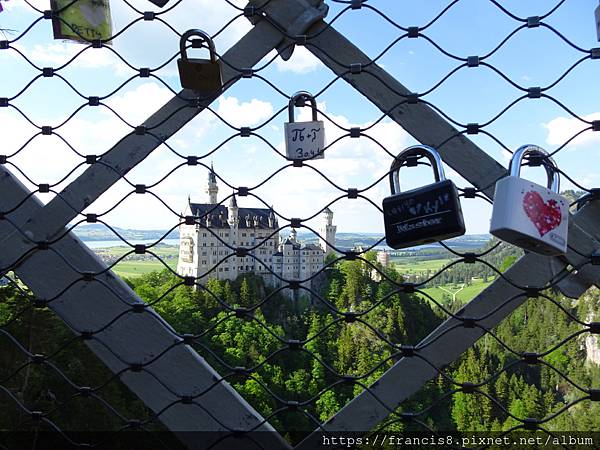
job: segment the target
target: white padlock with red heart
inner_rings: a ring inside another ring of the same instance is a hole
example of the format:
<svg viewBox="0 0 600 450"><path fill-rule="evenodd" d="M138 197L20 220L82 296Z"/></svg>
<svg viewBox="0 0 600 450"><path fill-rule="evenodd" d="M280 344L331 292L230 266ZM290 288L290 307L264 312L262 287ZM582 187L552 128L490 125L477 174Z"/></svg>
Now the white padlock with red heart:
<svg viewBox="0 0 600 450"><path fill-rule="evenodd" d="M491 234L507 242L536 253L552 256L565 254L567 249L569 202L559 194L560 186L559 175L554 161L543 148L533 145L526 145L521 147L514 153L510 163L510 176L503 178L496 183L495 194L490 230ZM545 167L549 184L545 187L520 177L520 171L523 160L526 155L531 162L533 158L538 158L540 163Z"/></svg>

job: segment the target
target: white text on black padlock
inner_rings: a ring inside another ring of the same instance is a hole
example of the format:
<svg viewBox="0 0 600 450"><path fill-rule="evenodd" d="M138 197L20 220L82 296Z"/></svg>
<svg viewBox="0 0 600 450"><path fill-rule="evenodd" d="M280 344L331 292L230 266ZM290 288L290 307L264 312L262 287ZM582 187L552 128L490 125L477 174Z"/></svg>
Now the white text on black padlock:
<svg viewBox="0 0 600 450"><path fill-rule="evenodd" d="M526 145L521 147L514 153L510 163L510 175L496 182L495 195L490 230L491 234L505 241L530 251L545 255L558 255L565 254L567 249L569 202L559 194L560 182L555 163L545 150L537 146L531 145ZM548 178L547 188L538 184L520 177L520 169L525 156L538 158L546 170Z"/></svg>
<svg viewBox="0 0 600 450"><path fill-rule="evenodd" d="M453 182L445 179L441 158L436 150L424 145L417 145L406 149L397 156L391 166L389 174L390 187L392 195L383 200L384 221L387 245L395 249L410 247L443 240L465 234L465 226L457 189ZM403 192L400 191L399 171L402 166L409 165L416 165L416 161L422 156L428 159L434 171L436 182L419 188Z"/></svg>
<svg viewBox="0 0 600 450"><path fill-rule="evenodd" d="M293 160L320 159L324 158L325 136L323 121L318 121L317 116L316 101L312 95L304 91L300 91L293 95L288 104L289 122L284 123L285 131L286 155L288 159ZM295 122L294 111L294 106L304 106L308 102L312 111L312 121L299 122Z"/></svg>

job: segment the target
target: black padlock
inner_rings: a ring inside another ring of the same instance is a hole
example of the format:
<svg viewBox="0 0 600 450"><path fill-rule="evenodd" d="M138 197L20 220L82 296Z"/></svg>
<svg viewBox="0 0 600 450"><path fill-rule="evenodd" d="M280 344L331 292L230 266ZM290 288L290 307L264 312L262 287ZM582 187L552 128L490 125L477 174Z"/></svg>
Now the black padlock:
<svg viewBox="0 0 600 450"><path fill-rule="evenodd" d="M465 234L465 226L457 188L451 180L446 180L441 159L437 151L429 146L418 145L407 148L397 156L391 166L389 176L390 186L392 195L383 199L383 206L386 240L388 246L397 249L415 246L443 240ZM399 170L404 166L415 166L421 157L427 158L435 174L435 183L404 192L400 191Z"/></svg>
<svg viewBox="0 0 600 450"><path fill-rule="evenodd" d="M216 58L216 52L214 44L209 35L203 31L196 29L186 31L182 36L180 42L180 47L181 57L177 60L181 84L183 88L194 90L203 95L220 91L223 86L220 62ZM210 54L210 59L188 59L185 46L188 39L193 36L197 36L206 42L208 46Z"/></svg>

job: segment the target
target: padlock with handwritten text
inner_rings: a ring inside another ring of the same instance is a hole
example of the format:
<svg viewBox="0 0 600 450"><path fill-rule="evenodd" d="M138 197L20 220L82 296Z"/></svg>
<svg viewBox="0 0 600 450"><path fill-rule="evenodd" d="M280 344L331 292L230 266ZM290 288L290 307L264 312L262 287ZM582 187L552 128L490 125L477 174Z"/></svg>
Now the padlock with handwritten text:
<svg viewBox="0 0 600 450"><path fill-rule="evenodd" d="M502 240L533 252L545 255L560 255L566 253L567 245L569 202L559 194L560 182L555 163L545 150L537 146L531 145L526 145L519 148L513 155L509 166L510 175L498 181L495 188L495 196L491 221L490 233ZM543 165L546 171L548 182L546 187L520 177L521 166L525 157L529 159L529 165Z"/></svg>
<svg viewBox="0 0 600 450"><path fill-rule="evenodd" d="M324 158L323 150L325 146L324 122L317 120L317 113L316 102L313 96L309 92L301 91L293 95L288 104L289 122L285 123L285 130L286 152L287 158L293 160L318 159ZM306 106L307 102L310 106L312 113L312 121L299 122L295 122L294 106Z"/></svg>
<svg viewBox="0 0 600 450"><path fill-rule="evenodd" d="M180 41L180 47L181 57L177 60L181 84L183 88L196 91L202 95L207 95L221 90L223 86L220 62L216 58L216 53L214 43L208 34L203 31L196 29L192 29L183 34ZM188 39L193 37L197 37L196 42L206 42L210 53L210 59L191 59L187 57L186 43Z"/></svg>
<svg viewBox="0 0 600 450"><path fill-rule="evenodd" d="M397 156L391 166L389 176L391 195L383 200L383 207L386 239L387 245L395 249L410 247L447 239L465 234L465 226L457 188L451 180L446 180L441 159L437 151L429 146L418 145L407 148ZM416 166L423 157L428 160L434 172L435 179L434 183L404 192L400 191L400 169L404 166Z"/></svg>

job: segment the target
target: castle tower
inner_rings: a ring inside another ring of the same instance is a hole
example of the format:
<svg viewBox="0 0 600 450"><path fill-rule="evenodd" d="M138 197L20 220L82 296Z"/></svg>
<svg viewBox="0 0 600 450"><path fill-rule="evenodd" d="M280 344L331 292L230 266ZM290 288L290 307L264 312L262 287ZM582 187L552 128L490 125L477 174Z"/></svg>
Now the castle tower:
<svg viewBox="0 0 600 450"><path fill-rule="evenodd" d="M231 227L233 227L237 228L239 223L239 211L235 195L233 195L230 200L228 208L228 222Z"/></svg>
<svg viewBox="0 0 600 450"><path fill-rule="evenodd" d="M320 245L326 255L334 251L329 244L335 245L335 237L337 226L333 225L333 212L327 207L323 212L321 217L322 223L319 232L322 237L320 240Z"/></svg>
<svg viewBox="0 0 600 450"><path fill-rule="evenodd" d="M208 183L207 187L206 192L209 196L209 204L218 204L217 198L218 188L217 183L216 176L213 169L212 162L210 171L208 175Z"/></svg>
<svg viewBox="0 0 600 450"><path fill-rule="evenodd" d="M297 242L297 231L293 228L292 227L290 234L290 240L293 242Z"/></svg>

